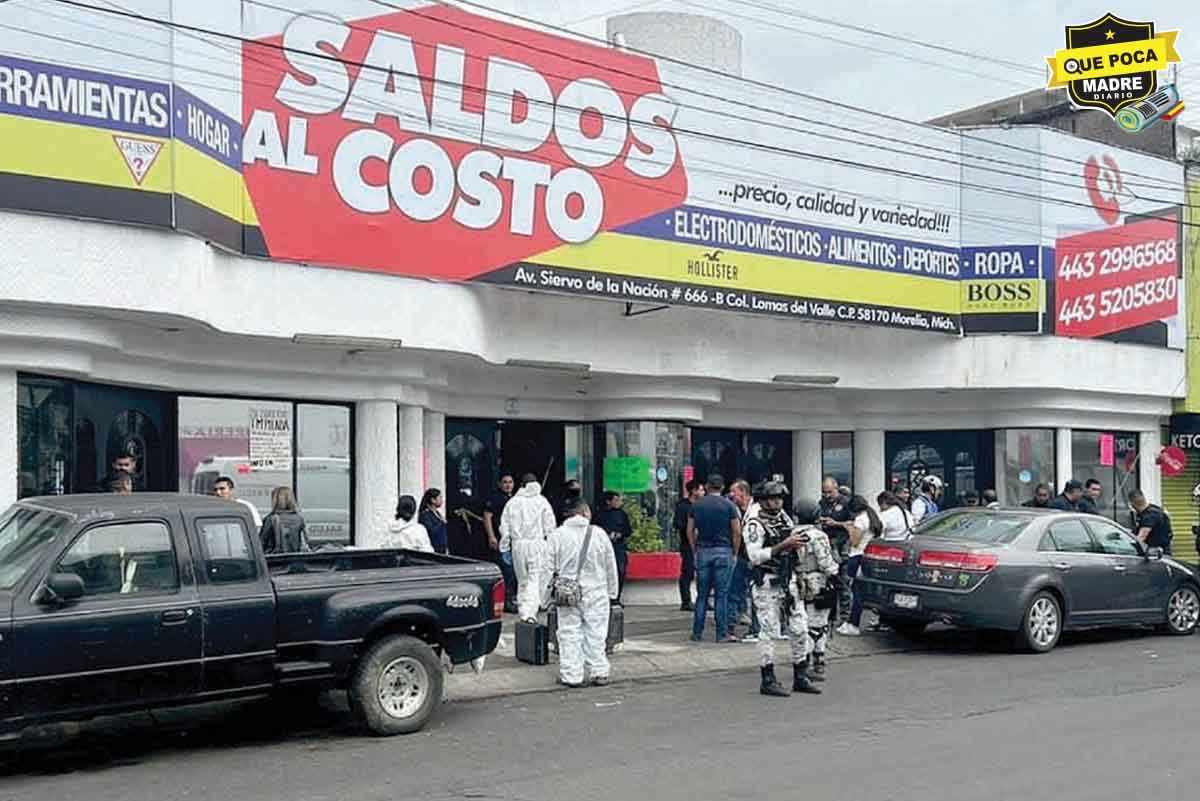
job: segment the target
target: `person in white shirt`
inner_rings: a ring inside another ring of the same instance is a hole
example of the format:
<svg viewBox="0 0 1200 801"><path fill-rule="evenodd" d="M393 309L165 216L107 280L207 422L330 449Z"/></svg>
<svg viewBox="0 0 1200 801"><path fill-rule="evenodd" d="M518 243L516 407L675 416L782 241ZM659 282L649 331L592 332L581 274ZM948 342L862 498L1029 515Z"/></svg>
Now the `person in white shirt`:
<svg viewBox="0 0 1200 801"><path fill-rule="evenodd" d="M881 539L885 541L902 541L908 539L912 531L911 514L904 506L901 500L893 493L884 491L877 496L877 503L880 510L879 517L883 527Z"/></svg>
<svg viewBox="0 0 1200 801"><path fill-rule="evenodd" d="M236 497L234 481L227 476L219 476L213 484L213 494L224 500L241 504L249 510L254 521L256 531L261 529L263 520L259 511L251 502Z"/></svg>
<svg viewBox="0 0 1200 801"><path fill-rule="evenodd" d="M416 520L417 502L413 496L406 495L399 498L395 518L390 524L380 543L373 546L379 548L412 550L432 553L433 549L426 527Z"/></svg>
<svg viewBox="0 0 1200 801"><path fill-rule="evenodd" d="M560 577L574 580L577 576L582 596L577 606L557 606L558 623L557 634L559 657L559 682L573 688L583 687L586 679L598 687L610 682L610 664L605 654L611 602L617 598L619 591L618 569L613 546L605 531L591 523L591 509L584 500L576 500L566 512L570 515L552 537L548 546L552 571Z"/></svg>
<svg viewBox="0 0 1200 801"><path fill-rule="evenodd" d="M928 475L922 479L919 494L913 499L911 507L912 522L914 526L925 518L939 512L938 502L941 497L943 489L943 482L937 475Z"/></svg>
<svg viewBox="0 0 1200 801"><path fill-rule="evenodd" d="M517 604L519 619L529 622L536 622L539 610L548 604L550 579L547 573L548 564L547 540L556 530L556 518L550 502L541 494L542 488L535 475L527 474L522 477L522 487L507 503L501 516L499 549L502 554L511 551L513 565L518 582Z"/></svg>
<svg viewBox="0 0 1200 801"><path fill-rule="evenodd" d="M845 574L851 579L853 587L866 548L872 539L882 536L883 525L878 514L861 495L854 495L847 506L852 517L851 521L834 524L845 529L849 538L850 549ZM849 620L837 629L837 633L847 636L859 636L862 612L861 595L856 589L852 596L852 602Z"/></svg>

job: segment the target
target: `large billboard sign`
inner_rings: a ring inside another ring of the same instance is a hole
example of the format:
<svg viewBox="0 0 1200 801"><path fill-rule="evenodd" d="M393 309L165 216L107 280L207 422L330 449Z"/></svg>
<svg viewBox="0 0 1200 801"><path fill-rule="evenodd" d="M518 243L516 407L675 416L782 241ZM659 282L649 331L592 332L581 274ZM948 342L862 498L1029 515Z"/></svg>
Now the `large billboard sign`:
<svg viewBox="0 0 1200 801"><path fill-rule="evenodd" d="M1059 282L1053 247L1084 248L1075 238L1116 223L1062 218L1041 211L1042 197L1064 194L1038 186L1038 164L1022 183L1011 170L974 172L966 144L959 159L927 154L955 152L957 133L913 128L903 133L911 148L881 150L868 131L831 137L771 110L789 110L787 94L694 67L443 5L414 3L381 12L379 3L334 0L315 13L290 0L172 4L156 0L127 0L128 10L167 25L68 6L47 17L22 3L0 4L0 207L173 227L239 253L315 266L786 318L944 333L1050 333L1056 329L1060 300L1085 294L1083 277ZM1106 317L1120 325L1170 311L1168 300L1140 301L1137 309ZM1076 321L1073 306L1057 332L1080 337L1101 329ZM1031 161L1004 151L1004 161Z"/></svg>

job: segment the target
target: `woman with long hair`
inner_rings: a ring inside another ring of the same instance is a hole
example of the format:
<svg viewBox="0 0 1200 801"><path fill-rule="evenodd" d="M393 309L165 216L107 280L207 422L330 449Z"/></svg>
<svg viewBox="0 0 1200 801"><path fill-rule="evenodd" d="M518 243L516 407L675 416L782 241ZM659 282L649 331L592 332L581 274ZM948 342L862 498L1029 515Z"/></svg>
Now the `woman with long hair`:
<svg viewBox="0 0 1200 801"><path fill-rule="evenodd" d="M384 542L377 547L391 549L403 549L427 552L434 552L428 533L423 525L416 520L417 502L411 495L400 496L397 504L395 518L389 526Z"/></svg>
<svg viewBox="0 0 1200 801"><path fill-rule="evenodd" d="M879 516L883 526L882 541L902 541L908 539L911 533L911 518L910 513L898 496L894 493L885 491L879 494L877 501L880 512Z"/></svg>
<svg viewBox="0 0 1200 801"><path fill-rule="evenodd" d="M311 550L306 535L306 524L299 512L294 494L291 488L286 486L278 486L271 493L272 510L263 521L260 531L260 538L265 553L288 553L305 552Z"/></svg>
<svg viewBox="0 0 1200 801"><path fill-rule="evenodd" d="M849 538L850 550L843 574L853 583L852 601L849 620L837 629L837 633L847 636L857 636L861 634L860 625L862 613L861 596L856 579L866 547L872 539L879 537L883 534L884 526L879 516L862 495L853 495L847 507L852 519L846 522L833 524L846 530Z"/></svg>
<svg viewBox="0 0 1200 801"><path fill-rule="evenodd" d="M425 528L434 551L443 554L448 554L447 522L444 513L444 501L441 489L431 488L424 493L419 506L418 520Z"/></svg>

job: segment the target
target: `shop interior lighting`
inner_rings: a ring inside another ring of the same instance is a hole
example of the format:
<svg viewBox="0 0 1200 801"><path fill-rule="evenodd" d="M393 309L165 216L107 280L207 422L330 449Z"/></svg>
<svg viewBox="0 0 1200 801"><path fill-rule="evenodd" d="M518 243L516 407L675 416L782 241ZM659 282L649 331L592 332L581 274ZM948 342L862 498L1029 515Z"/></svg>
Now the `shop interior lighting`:
<svg viewBox="0 0 1200 801"><path fill-rule="evenodd" d="M577 373L590 371L590 364L586 363L521 359L508 359L505 366L512 367Z"/></svg>
<svg viewBox="0 0 1200 801"><path fill-rule="evenodd" d="M838 383L839 377L835 375L785 375L776 375L772 378L772 382L778 384L816 386L830 386Z"/></svg>
<svg viewBox="0 0 1200 801"><path fill-rule="evenodd" d="M292 338L294 344L336 348L351 351L390 351L402 348L402 341L383 338L330 335L303 333L297 333Z"/></svg>

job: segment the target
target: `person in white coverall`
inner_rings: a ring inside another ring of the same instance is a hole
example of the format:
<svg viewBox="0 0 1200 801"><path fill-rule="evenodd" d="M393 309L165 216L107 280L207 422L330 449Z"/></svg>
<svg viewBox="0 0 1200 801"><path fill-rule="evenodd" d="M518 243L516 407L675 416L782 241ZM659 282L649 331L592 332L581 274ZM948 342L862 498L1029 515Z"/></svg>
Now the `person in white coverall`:
<svg viewBox="0 0 1200 801"><path fill-rule="evenodd" d="M587 677L593 685L602 686L609 683L610 665L606 655L606 643L609 624L610 602L618 597L619 589L618 569L613 546L606 532L591 523L591 510L585 501L577 501L571 515L557 531L550 544L552 574L572 580L578 576L581 593L579 606L557 607L558 623L559 679L562 684L575 688L583 686ZM581 552L587 538L587 553ZM591 537L586 536L590 527Z"/></svg>
<svg viewBox="0 0 1200 801"><path fill-rule="evenodd" d="M533 475L529 474L522 477L522 487L505 505L500 524L500 553L511 551L513 567L518 581L517 605L519 619L536 622L539 609L547 605L549 598L550 575L548 571L547 539L555 532L556 518L550 502L541 493L541 486Z"/></svg>

